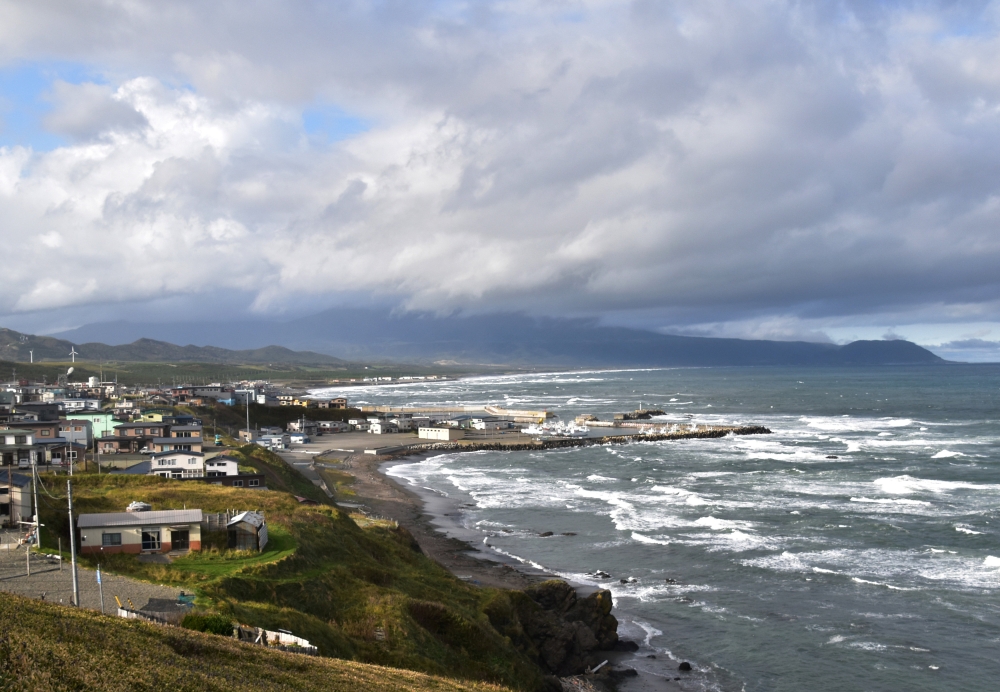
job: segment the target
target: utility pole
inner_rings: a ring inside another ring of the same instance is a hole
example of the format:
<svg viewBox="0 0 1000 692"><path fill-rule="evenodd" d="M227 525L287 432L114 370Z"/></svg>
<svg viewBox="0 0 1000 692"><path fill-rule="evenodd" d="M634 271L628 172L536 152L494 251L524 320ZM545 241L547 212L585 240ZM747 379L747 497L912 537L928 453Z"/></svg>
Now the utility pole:
<svg viewBox="0 0 1000 692"><path fill-rule="evenodd" d="M32 452L32 482L34 510L33 519L35 530L35 536L36 546L41 549L40 538L39 507L37 489L37 452Z"/></svg>
<svg viewBox="0 0 1000 692"><path fill-rule="evenodd" d="M71 480L67 479L67 486L68 512L69 520L71 559L72 582L73 590L73 604L79 608L79 585L76 559L75 534L72 506L72 495Z"/></svg>

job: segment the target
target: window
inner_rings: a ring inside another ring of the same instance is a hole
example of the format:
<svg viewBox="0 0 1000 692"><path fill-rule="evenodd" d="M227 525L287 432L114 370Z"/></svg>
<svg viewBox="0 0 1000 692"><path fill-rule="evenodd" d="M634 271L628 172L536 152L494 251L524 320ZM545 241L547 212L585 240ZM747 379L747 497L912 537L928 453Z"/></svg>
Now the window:
<svg viewBox="0 0 1000 692"><path fill-rule="evenodd" d="M160 550L160 530L154 531L142 531L142 550Z"/></svg>
<svg viewBox="0 0 1000 692"><path fill-rule="evenodd" d="M24 435L15 435L14 438L14 444L26 444L28 438Z"/></svg>
<svg viewBox="0 0 1000 692"><path fill-rule="evenodd" d="M51 435L51 430L47 429L41 429L40 432L40 436L45 437L50 437Z"/></svg>
<svg viewBox="0 0 1000 692"><path fill-rule="evenodd" d="M77 432L81 432L83 431L83 427L81 426L74 426L73 430Z"/></svg>
<svg viewBox="0 0 1000 692"><path fill-rule="evenodd" d="M122 542L121 533L103 533L102 536L102 546L121 546Z"/></svg>
<svg viewBox="0 0 1000 692"><path fill-rule="evenodd" d="M232 487L243 487L243 481L241 480L234 480L232 485L234 486Z"/></svg>
<svg viewBox="0 0 1000 692"><path fill-rule="evenodd" d="M248 486L251 487L258 487L259 485L259 479L250 479L248 482Z"/></svg>

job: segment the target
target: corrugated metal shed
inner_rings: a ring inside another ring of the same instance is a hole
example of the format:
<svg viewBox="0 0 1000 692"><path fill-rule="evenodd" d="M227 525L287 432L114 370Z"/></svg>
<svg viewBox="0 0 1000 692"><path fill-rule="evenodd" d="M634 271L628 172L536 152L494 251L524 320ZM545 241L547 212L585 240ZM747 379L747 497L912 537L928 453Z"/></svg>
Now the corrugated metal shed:
<svg viewBox="0 0 1000 692"><path fill-rule="evenodd" d="M80 528L98 528L122 526L136 526L201 523L203 519L203 514L201 508L191 510L174 510L112 513L92 514L80 514L76 525Z"/></svg>

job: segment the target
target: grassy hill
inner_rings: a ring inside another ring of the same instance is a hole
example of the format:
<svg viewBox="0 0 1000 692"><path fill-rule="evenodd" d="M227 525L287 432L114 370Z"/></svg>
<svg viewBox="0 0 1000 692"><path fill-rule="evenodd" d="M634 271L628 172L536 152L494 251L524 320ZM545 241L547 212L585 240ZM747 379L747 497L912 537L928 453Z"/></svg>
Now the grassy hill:
<svg viewBox="0 0 1000 692"><path fill-rule="evenodd" d="M331 505L303 507L290 494L276 490L254 491L148 477L79 475L74 478L74 509L81 513L120 511L132 500L148 501L156 510L188 507L216 513L231 508L263 510L267 517L271 539L264 553L250 554L225 550L223 534L206 534L201 551L167 565L141 563L132 555L103 556L101 565L106 571L194 590L201 609L226 615L244 624L291 631L314 642L322 655L458 678L503 684L516 689L541 690L546 684L530 642L523 641L515 613L538 608L522 593L477 588L463 582L423 555L407 531L387 522L354 519ZM285 478L280 474L301 476L268 453L251 445L243 449L247 463L272 473L282 486L323 499L305 479ZM42 521L49 533L45 545L54 545L54 531L68 539L68 522L57 484L49 484L51 493L42 504Z"/></svg>
<svg viewBox="0 0 1000 692"><path fill-rule="evenodd" d="M285 653L237 642L229 638L101 615L96 612L55 605L0 592L0 690L32 692L55 690L122 692L173 690L199 692L247 690L350 692L365 690L376 692L439 692L486 691L501 692L506 688L488 684L460 681L360 663Z"/></svg>

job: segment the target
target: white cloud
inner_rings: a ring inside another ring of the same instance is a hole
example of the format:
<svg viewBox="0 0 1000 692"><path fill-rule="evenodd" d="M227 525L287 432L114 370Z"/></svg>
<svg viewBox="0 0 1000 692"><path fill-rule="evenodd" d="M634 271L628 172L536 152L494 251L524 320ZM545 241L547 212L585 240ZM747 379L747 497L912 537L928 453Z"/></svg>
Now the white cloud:
<svg viewBox="0 0 1000 692"><path fill-rule="evenodd" d="M394 297L408 306L433 310L513 308L558 314L644 314L644 324L709 333L824 339L823 321L906 326L914 321L996 321L1000 204L1000 73L993 58L1000 47L996 12L970 16L981 30L973 36L949 31L959 10L950 5L815 6L781 2L526 2L439 6L337 5L111 2L83 5L0 3L9 20L0 31L7 59L65 59L100 65L112 85L55 83L48 125L73 141L46 154L0 148L0 238L23 257L0 301L0 312L230 290L255 293L257 310L277 309L300 296L362 291ZM333 145L317 144L301 128L301 111L317 101L336 103L372 124L369 130ZM34 269L55 259L82 269L55 278Z"/></svg>

